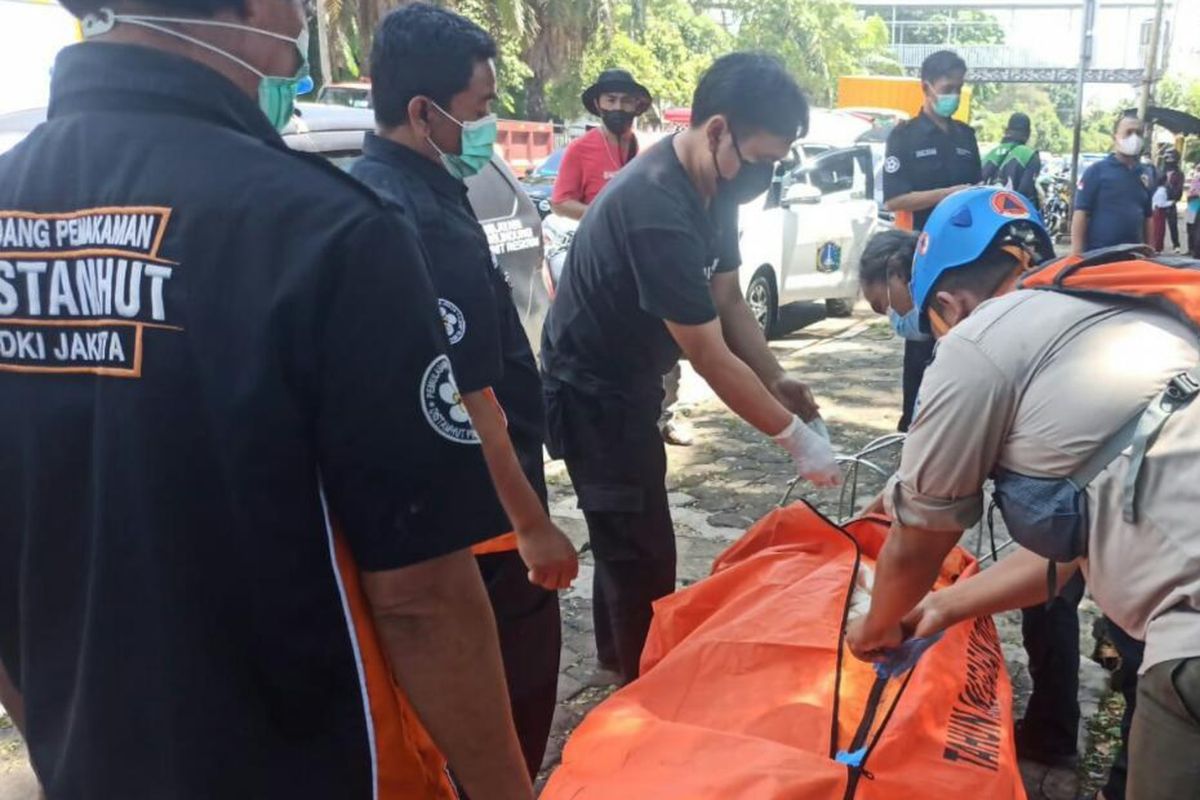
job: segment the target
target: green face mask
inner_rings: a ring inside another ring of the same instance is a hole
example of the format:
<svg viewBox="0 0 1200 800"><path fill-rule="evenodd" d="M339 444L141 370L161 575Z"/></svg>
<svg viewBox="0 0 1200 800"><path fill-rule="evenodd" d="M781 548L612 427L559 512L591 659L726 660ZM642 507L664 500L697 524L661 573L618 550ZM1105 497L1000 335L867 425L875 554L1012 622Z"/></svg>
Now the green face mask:
<svg viewBox="0 0 1200 800"><path fill-rule="evenodd" d="M231 60L259 77L258 105L276 130L283 130L292 118L296 98L302 85L312 86L309 76L308 55L309 34L306 23L296 38L244 25L211 20L139 15L120 15L107 8L83 18L82 29L85 39L107 32L118 22L143 27L185 41ZM297 48L300 58L300 65L295 75L288 77L268 76L244 60L213 45L167 26L161 23L213 27L244 31L291 43Z"/></svg>
<svg viewBox="0 0 1200 800"><path fill-rule="evenodd" d="M953 94L940 94L935 96L934 109L935 113L942 117L949 118L959 109L961 97L959 93Z"/></svg>
<svg viewBox="0 0 1200 800"><path fill-rule="evenodd" d="M498 132L498 122L496 114L492 114L479 120L464 123L458 120L443 109L437 104L431 101L434 108L461 128L461 154L445 153L431 138L427 139L438 153L444 166L451 175L460 180L464 180L479 173L491 161Z"/></svg>

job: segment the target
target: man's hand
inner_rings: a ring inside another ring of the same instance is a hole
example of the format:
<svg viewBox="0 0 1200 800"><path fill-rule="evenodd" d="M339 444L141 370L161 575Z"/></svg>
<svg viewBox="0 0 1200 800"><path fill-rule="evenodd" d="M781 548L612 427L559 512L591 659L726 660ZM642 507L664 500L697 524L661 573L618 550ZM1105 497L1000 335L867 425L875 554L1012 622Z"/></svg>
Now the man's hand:
<svg viewBox="0 0 1200 800"><path fill-rule="evenodd" d="M787 373L783 373L770 383L768 388L784 407L800 417L803 421L808 422L815 418L819 415L819 406L816 401L813 394L807 385L795 377Z"/></svg>
<svg viewBox="0 0 1200 800"><path fill-rule="evenodd" d="M945 630L957 621L943 608L939 598L939 592L931 592L907 615L901 624L902 629L906 632L909 637L920 638L927 638L935 635Z"/></svg>
<svg viewBox="0 0 1200 800"><path fill-rule="evenodd" d="M529 570L529 582L551 591L568 588L578 574L578 557L574 547L566 535L547 517L543 517L537 524L527 529L518 531L518 552Z"/></svg>
<svg viewBox="0 0 1200 800"><path fill-rule="evenodd" d="M840 485L842 477L840 468L830 442L804 423L794 415L792 422L780 433L773 437L774 441L790 453L799 476L808 480L816 487L825 488Z"/></svg>
<svg viewBox="0 0 1200 800"><path fill-rule="evenodd" d="M869 616L864 616L850 621L846 630L845 641L854 656L863 661L877 661L885 657L889 651L897 647L907 638L902 624L896 624L881 630L875 630L868 624Z"/></svg>

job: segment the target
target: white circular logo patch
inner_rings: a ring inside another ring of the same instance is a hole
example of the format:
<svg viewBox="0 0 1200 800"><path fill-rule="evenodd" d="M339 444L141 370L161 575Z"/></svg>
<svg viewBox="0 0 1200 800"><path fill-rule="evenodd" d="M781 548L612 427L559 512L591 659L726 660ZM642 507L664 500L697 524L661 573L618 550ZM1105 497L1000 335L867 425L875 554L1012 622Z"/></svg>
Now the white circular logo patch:
<svg viewBox="0 0 1200 800"><path fill-rule="evenodd" d="M464 338L466 331L466 324L465 317L459 307L451 301L439 298L438 303L447 338L451 345L457 344Z"/></svg>
<svg viewBox="0 0 1200 800"><path fill-rule="evenodd" d="M890 174L896 173L901 168L900 160L895 156L888 156L884 163L884 171Z"/></svg>
<svg viewBox="0 0 1200 800"><path fill-rule="evenodd" d="M454 380L449 358L443 355L434 359L426 370L421 385L421 406L428 422L439 435L451 441L462 444L479 444L480 440L473 427Z"/></svg>

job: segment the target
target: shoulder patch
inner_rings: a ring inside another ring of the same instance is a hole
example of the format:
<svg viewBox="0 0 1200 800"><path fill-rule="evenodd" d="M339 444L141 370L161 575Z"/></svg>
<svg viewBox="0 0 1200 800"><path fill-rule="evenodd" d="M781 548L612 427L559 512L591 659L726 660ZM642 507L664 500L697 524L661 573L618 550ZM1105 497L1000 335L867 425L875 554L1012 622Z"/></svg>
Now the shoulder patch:
<svg viewBox="0 0 1200 800"><path fill-rule="evenodd" d="M899 171L901 164L899 158L893 155L886 158L884 163L883 168L886 173L893 174Z"/></svg>

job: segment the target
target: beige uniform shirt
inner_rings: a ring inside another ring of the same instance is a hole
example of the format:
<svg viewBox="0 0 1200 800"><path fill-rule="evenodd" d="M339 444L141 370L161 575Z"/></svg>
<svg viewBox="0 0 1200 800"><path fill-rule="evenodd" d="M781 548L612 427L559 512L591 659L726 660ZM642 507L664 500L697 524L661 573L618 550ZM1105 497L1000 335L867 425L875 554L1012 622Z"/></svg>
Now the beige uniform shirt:
<svg viewBox="0 0 1200 800"><path fill-rule="evenodd" d="M1184 324L1153 310L1127 306L1120 308L1046 291L1018 291L986 302L939 342L936 356L922 383L917 414L903 450L900 468L884 493L888 512L908 526L955 532L976 524L983 513L983 485L996 466L1032 477L1067 477L1175 376L1200 362L1196 336ZM1200 420L1200 401L1173 416L1149 454L1140 483L1138 525L1125 524L1121 516L1126 455L1121 457L1090 486L1089 557L1084 569L1093 595L1106 614L1133 636L1148 641L1144 670L1163 660L1200 654Z"/></svg>

